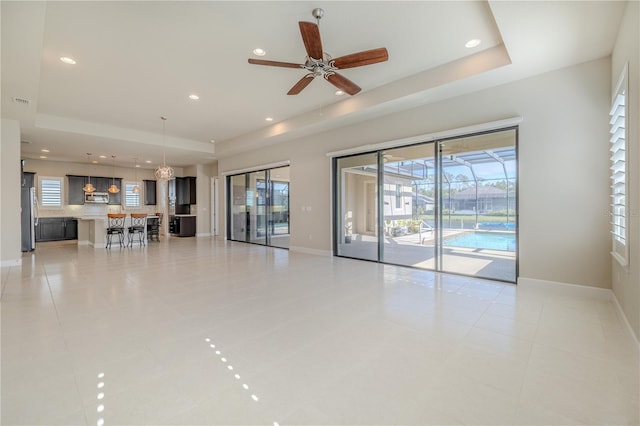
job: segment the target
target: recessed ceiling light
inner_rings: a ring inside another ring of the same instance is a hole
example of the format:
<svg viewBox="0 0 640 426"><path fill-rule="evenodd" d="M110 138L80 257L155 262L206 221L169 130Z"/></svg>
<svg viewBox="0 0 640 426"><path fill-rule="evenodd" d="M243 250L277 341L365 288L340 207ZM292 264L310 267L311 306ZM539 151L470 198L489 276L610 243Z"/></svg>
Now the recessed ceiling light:
<svg viewBox="0 0 640 426"><path fill-rule="evenodd" d="M266 121L270 122L274 120L273 119L272 117L269 117L265 118L265 122Z"/></svg>
<svg viewBox="0 0 640 426"><path fill-rule="evenodd" d="M46 159L48 157L46 156L41 156L38 158L42 159Z"/></svg>
<svg viewBox="0 0 640 426"><path fill-rule="evenodd" d="M253 53L257 56L262 56L266 55L266 51L263 49L259 48L255 48L253 51Z"/></svg>
<svg viewBox="0 0 640 426"><path fill-rule="evenodd" d="M97 160L93 160L92 162L93 164L97 164L99 162Z"/></svg>
<svg viewBox="0 0 640 426"><path fill-rule="evenodd" d="M216 142L214 141L216 140L212 139L211 138L210 143L214 144Z"/></svg>
<svg viewBox="0 0 640 426"><path fill-rule="evenodd" d="M144 162L149 164L153 162L150 160L147 160Z"/></svg>
<svg viewBox="0 0 640 426"><path fill-rule="evenodd" d="M481 42L481 40L479 39L471 39L465 43L465 47L470 48L472 48L478 46Z"/></svg>
<svg viewBox="0 0 640 426"><path fill-rule="evenodd" d="M341 90L337 90L335 93L336 96L341 96L345 94L345 92Z"/></svg>
<svg viewBox="0 0 640 426"><path fill-rule="evenodd" d="M140 164L136 164L135 167L138 168L142 166Z"/></svg>
<svg viewBox="0 0 640 426"><path fill-rule="evenodd" d="M105 159L108 158L104 155L100 155L99 158Z"/></svg>
<svg viewBox="0 0 640 426"><path fill-rule="evenodd" d="M51 150L45 149L41 149L41 152L49 153L50 151Z"/></svg>
<svg viewBox="0 0 640 426"><path fill-rule="evenodd" d="M190 94L189 97L189 99L194 100L198 100L200 99L198 95L196 94Z"/></svg>
<svg viewBox="0 0 640 426"><path fill-rule="evenodd" d="M68 64L72 65L76 64L76 62L73 58L67 57L61 57L60 60L65 63Z"/></svg>

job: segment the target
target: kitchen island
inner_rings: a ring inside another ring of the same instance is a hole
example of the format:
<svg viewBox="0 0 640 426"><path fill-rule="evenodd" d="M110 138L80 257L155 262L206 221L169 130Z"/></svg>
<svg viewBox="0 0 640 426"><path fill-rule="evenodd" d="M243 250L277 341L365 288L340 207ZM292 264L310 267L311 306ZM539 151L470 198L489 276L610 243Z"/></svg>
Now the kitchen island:
<svg viewBox="0 0 640 426"><path fill-rule="evenodd" d="M105 248L106 242L106 225L107 218L105 214L100 216L85 216L77 217L78 223L78 245L87 245L92 246L95 248Z"/></svg>

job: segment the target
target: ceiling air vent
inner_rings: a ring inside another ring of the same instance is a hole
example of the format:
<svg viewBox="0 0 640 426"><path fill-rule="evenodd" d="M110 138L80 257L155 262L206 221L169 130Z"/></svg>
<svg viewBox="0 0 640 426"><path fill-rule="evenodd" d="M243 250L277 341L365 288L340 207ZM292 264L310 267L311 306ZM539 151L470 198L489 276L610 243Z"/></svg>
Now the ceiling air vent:
<svg viewBox="0 0 640 426"><path fill-rule="evenodd" d="M30 105L31 101L27 99L18 97L12 97L13 102L27 106Z"/></svg>

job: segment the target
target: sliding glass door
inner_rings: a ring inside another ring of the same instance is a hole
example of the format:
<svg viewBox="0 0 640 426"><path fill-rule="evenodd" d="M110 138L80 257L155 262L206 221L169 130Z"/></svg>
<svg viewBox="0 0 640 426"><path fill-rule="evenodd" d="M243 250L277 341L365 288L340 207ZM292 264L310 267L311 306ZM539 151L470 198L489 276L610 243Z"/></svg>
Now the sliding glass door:
<svg viewBox="0 0 640 426"><path fill-rule="evenodd" d="M513 282L517 279L517 205L516 128L425 143L334 159L335 227L335 255Z"/></svg>
<svg viewBox="0 0 640 426"><path fill-rule="evenodd" d="M435 269L435 213L435 161L434 144L423 144L382 151L383 169L383 210L384 244L381 258L383 262L429 269Z"/></svg>
<svg viewBox="0 0 640 426"><path fill-rule="evenodd" d="M369 260L378 260L379 256L378 195L378 156L374 153L341 158L337 160L336 173L336 181L340 195L336 200L337 214L335 218L336 228L336 239L337 255Z"/></svg>
<svg viewBox="0 0 640 426"><path fill-rule="evenodd" d="M289 199L289 189L290 185L289 178L289 166L269 170L268 202L269 209L267 223L267 230L270 242L269 245L288 249L290 240L290 225L289 218L290 214Z"/></svg>
<svg viewBox="0 0 640 426"><path fill-rule="evenodd" d="M227 205L228 219L227 238L231 240L285 248L289 247L290 230L289 223L289 166L240 174L227 177Z"/></svg>
<svg viewBox="0 0 640 426"><path fill-rule="evenodd" d="M232 240L241 241L245 241L247 234L247 198L246 177L243 173L242 175L231 176L227 178L227 192L228 200L227 204L228 224L228 238Z"/></svg>
<svg viewBox="0 0 640 426"><path fill-rule="evenodd" d="M441 235L440 270L450 272L515 282L516 276L517 219L516 212L516 189L517 185L516 164L515 130L511 130L443 141L439 144L440 154L441 186L440 231Z"/></svg>

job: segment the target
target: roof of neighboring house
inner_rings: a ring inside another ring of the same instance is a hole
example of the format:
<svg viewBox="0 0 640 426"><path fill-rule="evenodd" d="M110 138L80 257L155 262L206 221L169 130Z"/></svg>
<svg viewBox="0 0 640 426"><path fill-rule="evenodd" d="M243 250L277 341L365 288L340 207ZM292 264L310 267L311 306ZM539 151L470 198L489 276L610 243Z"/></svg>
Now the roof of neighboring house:
<svg viewBox="0 0 640 426"><path fill-rule="evenodd" d="M477 191L475 186L456 193L451 196L452 199L475 199L476 197L481 198L490 198L495 197L502 198L508 196L516 196L513 192L508 192L502 189L492 186L477 186Z"/></svg>

